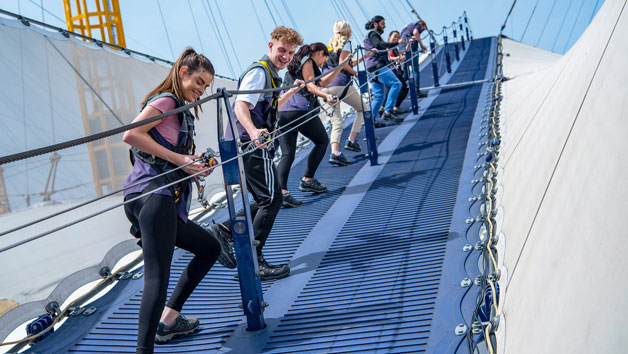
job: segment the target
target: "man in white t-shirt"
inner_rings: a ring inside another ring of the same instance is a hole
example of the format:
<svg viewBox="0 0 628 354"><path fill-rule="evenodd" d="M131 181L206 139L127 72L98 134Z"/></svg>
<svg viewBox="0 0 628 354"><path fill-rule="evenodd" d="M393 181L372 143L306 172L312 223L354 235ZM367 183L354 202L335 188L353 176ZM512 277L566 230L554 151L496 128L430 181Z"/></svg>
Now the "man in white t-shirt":
<svg viewBox="0 0 628 354"><path fill-rule="evenodd" d="M274 150L274 143L243 156L244 167L248 189L257 203L251 209L255 239L259 241L257 248L260 278L264 280L284 278L290 274L288 265L275 266L268 263L263 256L262 249L271 230L282 203L282 194L277 177L277 172L273 162ZM234 112L237 119L236 125L241 142L260 145L259 137L265 133L271 133L276 129L277 113L278 109L294 94L304 85L300 80L301 86L288 90L281 97L278 90L263 93L239 94L235 97ZM282 81L277 72L285 68L292 59L297 48L303 41L300 35L293 29L281 26L273 30L269 44L269 53L247 68L241 76L239 81L238 90L248 90L279 89Z"/></svg>

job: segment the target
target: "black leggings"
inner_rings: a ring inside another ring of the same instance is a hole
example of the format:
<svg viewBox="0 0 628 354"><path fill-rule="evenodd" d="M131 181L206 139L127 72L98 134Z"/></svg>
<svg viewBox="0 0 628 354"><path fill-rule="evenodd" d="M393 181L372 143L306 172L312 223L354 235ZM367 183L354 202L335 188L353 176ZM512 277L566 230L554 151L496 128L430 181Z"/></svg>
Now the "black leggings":
<svg viewBox="0 0 628 354"><path fill-rule="evenodd" d="M281 188L287 190L287 185L290 169L295 158L297 137L299 132L312 141L314 146L308 157L307 166L304 176L308 178L313 178L316 171L326 152L329 142L329 138L321 120L317 117L318 111L312 112L301 118L308 111L285 111L279 113L279 125L281 126L280 133L297 125L309 119L309 120L302 125L279 138L282 156L277 167L278 171Z"/></svg>
<svg viewBox="0 0 628 354"><path fill-rule="evenodd" d="M214 237L198 225L191 221L184 223L177 215L175 204L172 196L154 194L143 204L138 200L125 205L125 213L131 222L138 220L140 229L144 261L144 286L139 314L137 353L153 353L155 334L166 299L169 280L171 263L175 246L191 252L195 255L182 273L180 278L166 305L173 310L180 311L188 297L212 267L220 252L220 245ZM131 194L125 199L129 199L139 194Z"/></svg>

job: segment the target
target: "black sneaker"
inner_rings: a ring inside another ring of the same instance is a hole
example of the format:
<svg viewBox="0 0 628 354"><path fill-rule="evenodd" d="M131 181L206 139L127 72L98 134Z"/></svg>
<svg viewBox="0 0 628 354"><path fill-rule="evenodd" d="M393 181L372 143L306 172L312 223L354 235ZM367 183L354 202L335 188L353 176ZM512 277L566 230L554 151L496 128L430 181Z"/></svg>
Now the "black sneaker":
<svg viewBox="0 0 628 354"><path fill-rule="evenodd" d="M306 192L323 193L327 191L327 187L320 183L316 178L312 178L309 182L307 182L302 179L299 186L299 190Z"/></svg>
<svg viewBox="0 0 628 354"><path fill-rule="evenodd" d="M302 206L303 202L294 198L289 192L285 194L283 194L282 205L283 207L288 208L293 208Z"/></svg>
<svg viewBox="0 0 628 354"><path fill-rule="evenodd" d="M395 108L397 109L393 109L393 113L396 115L408 113L408 110L400 108Z"/></svg>
<svg viewBox="0 0 628 354"><path fill-rule="evenodd" d="M268 263L263 256L258 256L259 271L259 275L261 280L266 280L281 279L289 276L290 270L289 266L287 264L276 266Z"/></svg>
<svg viewBox="0 0 628 354"><path fill-rule="evenodd" d="M348 138L344 147L347 150L349 150L357 152L361 152L361 148L359 144L356 142L351 142Z"/></svg>
<svg viewBox="0 0 628 354"><path fill-rule="evenodd" d="M389 111L387 111L382 115L382 119L392 121L392 122L399 123L403 121L404 119L400 117Z"/></svg>
<svg viewBox="0 0 628 354"><path fill-rule="evenodd" d="M209 228L209 232L220 242L221 246L221 251L217 259L220 264L229 269L233 269L237 267L237 264L235 256L233 252L233 243L232 236L229 229L225 226L221 224L216 224Z"/></svg>
<svg viewBox="0 0 628 354"><path fill-rule="evenodd" d="M386 123L380 122L382 121L374 120L373 125L374 123L374 128L379 128L386 127Z"/></svg>
<svg viewBox="0 0 628 354"><path fill-rule="evenodd" d="M171 324L167 326L164 322L160 322L158 325L156 334L155 338L155 342L161 344L165 343L177 337L187 335L192 333L199 329L199 323L198 319L194 318L186 319L183 315L179 314L175 321Z"/></svg>
<svg viewBox="0 0 628 354"><path fill-rule="evenodd" d="M345 156L341 153L338 155L333 154L335 153L331 153L330 156L329 163L335 164L341 166L347 166L353 164L348 160L347 160Z"/></svg>

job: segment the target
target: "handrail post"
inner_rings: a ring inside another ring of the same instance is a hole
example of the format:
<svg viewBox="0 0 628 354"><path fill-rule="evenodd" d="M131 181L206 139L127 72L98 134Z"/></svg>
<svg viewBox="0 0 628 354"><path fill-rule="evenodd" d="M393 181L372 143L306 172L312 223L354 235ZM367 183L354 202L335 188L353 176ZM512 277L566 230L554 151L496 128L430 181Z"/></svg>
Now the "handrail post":
<svg viewBox="0 0 628 354"><path fill-rule="evenodd" d="M249 198L242 156L238 156L238 146L237 129L235 125L235 117L231 107L226 89L218 89L222 94L221 98L217 99L218 119L217 119L220 155L222 162L237 156L235 160L225 163L222 167L231 225L230 229L233 237L242 301L243 311L247 320L247 330L256 331L265 328L265 322L263 314L263 296L261 282L258 273L259 268L256 249L256 241L254 237L251 212L249 205ZM230 187L235 185L239 185L243 208L243 215L238 215L235 206L235 201ZM220 100L223 98L227 115L227 126L223 130ZM230 132L232 139L226 141L222 136L223 132Z"/></svg>
<svg viewBox="0 0 628 354"><path fill-rule="evenodd" d="M411 103L414 116L418 114L418 105L417 98L416 87L414 79L414 71L413 66L411 62L412 60L411 55L413 54L409 51L405 51L406 60L403 66L405 71L406 77L408 78L408 82L410 93Z"/></svg>
<svg viewBox="0 0 628 354"><path fill-rule="evenodd" d="M464 17L465 27L467 39L467 41L470 41L472 39L469 33L469 27L467 15L465 10L464 12Z"/></svg>
<svg viewBox="0 0 628 354"><path fill-rule="evenodd" d="M432 67L434 82L434 86L436 87L440 86L439 82L438 69L437 64L435 58L435 52L436 48L434 40L430 40L430 47L432 59Z"/></svg>
<svg viewBox="0 0 628 354"><path fill-rule="evenodd" d="M460 34L460 36L462 48L463 51L466 50L464 37L463 30L463 25L461 21L459 24Z"/></svg>
<svg viewBox="0 0 628 354"><path fill-rule="evenodd" d="M457 30L454 23L453 29L453 33L454 43L456 61L460 61L459 50L457 42Z"/></svg>
<svg viewBox="0 0 628 354"><path fill-rule="evenodd" d="M448 45L448 39L445 26L443 26L444 46L443 50L445 51L446 64L447 72L450 73L452 72L451 64L451 60L450 55L447 49Z"/></svg>
<svg viewBox="0 0 628 354"><path fill-rule="evenodd" d="M358 81L360 89L359 91L364 120L365 132L367 140L367 145L368 155L371 166L378 165L378 153L375 134L374 121L372 110L371 96L368 83L368 79L365 60L363 60L363 64L364 70L360 72L358 64ZM362 93L367 93L368 99L368 106L366 110L362 97ZM364 57L364 51L362 47L359 47L360 52L360 56Z"/></svg>
<svg viewBox="0 0 628 354"><path fill-rule="evenodd" d="M419 60L418 41L412 41L410 47L411 52L412 56L412 62L411 60L413 74L414 78L414 85L415 83L417 97L421 96L420 85L420 71Z"/></svg>

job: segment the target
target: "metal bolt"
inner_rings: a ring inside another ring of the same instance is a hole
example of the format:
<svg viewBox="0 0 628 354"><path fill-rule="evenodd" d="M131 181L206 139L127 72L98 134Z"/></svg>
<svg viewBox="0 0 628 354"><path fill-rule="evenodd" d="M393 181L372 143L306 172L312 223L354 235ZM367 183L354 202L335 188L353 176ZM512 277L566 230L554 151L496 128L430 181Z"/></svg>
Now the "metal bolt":
<svg viewBox="0 0 628 354"><path fill-rule="evenodd" d="M463 252L467 252L471 251L473 247L471 246L473 245L467 244L464 246L463 247Z"/></svg>
<svg viewBox="0 0 628 354"><path fill-rule="evenodd" d="M476 335L481 333L482 331L482 323L478 321L474 321L472 324L472 327L471 332Z"/></svg>
<svg viewBox="0 0 628 354"><path fill-rule="evenodd" d="M468 287L472 284L471 279L467 278L464 278L461 282L461 284L460 282L461 287Z"/></svg>
<svg viewBox="0 0 628 354"><path fill-rule="evenodd" d="M482 275L477 275L474 281L474 283L475 285L480 286L483 284L484 278Z"/></svg>
<svg viewBox="0 0 628 354"><path fill-rule="evenodd" d="M465 334L467 330L467 326L464 324L460 324L456 326L455 330L455 334L459 336L461 336Z"/></svg>
<svg viewBox="0 0 628 354"><path fill-rule="evenodd" d="M143 275L143 273L142 272L139 272L135 273L132 277L132 279L136 280L141 278Z"/></svg>
<svg viewBox="0 0 628 354"><path fill-rule="evenodd" d="M480 241L478 241L475 246L475 249L478 250L478 251L483 249L484 247L484 243Z"/></svg>
<svg viewBox="0 0 628 354"><path fill-rule="evenodd" d="M475 218L470 217L466 219L465 222L465 223L469 224L473 223L474 219Z"/></svg>
<svg viewBox="0 0 628 354"><path fill-rule="evenodd" d="M479 180L477 179L472 179L471 182L471 184L475 184L479 182Z"/></svg>
<svg viewBox="0 0 628 354"><path fill-rule="evenodd" d="M478 199L477 198L473 196L468 199L469 201L470 202L474 202Z"/></svg>

